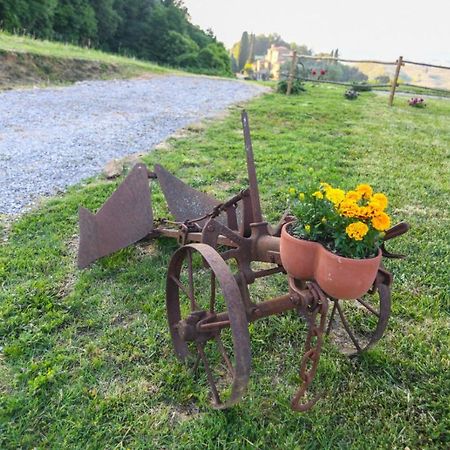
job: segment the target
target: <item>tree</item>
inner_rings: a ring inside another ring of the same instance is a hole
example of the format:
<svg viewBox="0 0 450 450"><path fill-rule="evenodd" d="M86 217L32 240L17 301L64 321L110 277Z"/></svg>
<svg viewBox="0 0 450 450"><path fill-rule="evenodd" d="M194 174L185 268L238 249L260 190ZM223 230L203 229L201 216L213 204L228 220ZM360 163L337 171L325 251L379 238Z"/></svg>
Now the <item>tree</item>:
<svg viewBox="0 0 450 450"><path fill-rule="evenodd" d="M197 70L205 69L210 73L215 71L221 74L231 74L230 58L223 45L218 41L211 30L203 30L191 23L187 10L181 0L0 0L0 27L11 32L26 32L39 37L93 46L107 50L154 61L158 63L193 68Z"/></svg>
<svg viewBox="0 0 450 450"><path fill-rule="evenodd" d="M60 0L55 10L54 19L54 24L53 29L58 40L66 41L83 44L88 44L91 40L95 40L97 36L97 23L94 10L87 0Z"/></svg>
<svg viewBox="0 0 450 450"><path fill-rule="evenodd" d="M237 60L236 59L233 54L230 55L231 63L231 69L233 73L237 73L239 71L238 66Z"/></svg>
<svg viewBox="0 0 450 450"><path fill-rule="evenodd" d="M239 49L238 63L238 67L239 71L243 70L244 66L247 61L248 60L250 47L249 38L247 31L244 31L241 38Z"/></svg>
<svg viewBox="0 0 450 450"><path fill-rule="evenodd" d="M249 54L247 59L247 63L252 64L254 63L255 59L255 53L254 49L255 45L255 35L251 33L250 37Z"/></svg>
<svg viewBox="0 0 450 450"><path fill-rule="evenodd" d="M94 43L105 50L111 50L113 46L113 41L120 23L121 19L114 7L114 0L90 0L90 3L95 12L95 16L97 24L97 35Z"/></svg>

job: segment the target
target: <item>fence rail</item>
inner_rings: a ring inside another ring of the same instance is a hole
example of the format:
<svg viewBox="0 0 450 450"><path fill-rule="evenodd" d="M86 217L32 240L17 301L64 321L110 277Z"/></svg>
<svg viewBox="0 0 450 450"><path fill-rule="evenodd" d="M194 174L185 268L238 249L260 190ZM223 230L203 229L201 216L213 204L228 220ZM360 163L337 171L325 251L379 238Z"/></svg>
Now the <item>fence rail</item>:
<svg viewBox="0 0 450 450"><path fill-rule="evenodd" d="M395 72L393 80L390 84L368 84L372 89L381 88L390 88L389 105L392 106L397 88L405 88L421 89L427 91L438 92L450 97L450 90L448 89L419 85L411 83L398 83L402 68L406 65L412 65L443 70L450 70L450 66L432 64L406 60L401 56L395 61L384 61L368 59L363 60L338 58L330 56L297 55L295 51L292 56L292 63L291 70L289 74L289 81L295 77L296 65L295 61L302 60L310 60L327 61L347 63L372 64L378 64L386 66L395 66ZM310 79L305 76L303 80L318 83L326 83L352 87L355 83L330 80L316 79Z"/></svg>

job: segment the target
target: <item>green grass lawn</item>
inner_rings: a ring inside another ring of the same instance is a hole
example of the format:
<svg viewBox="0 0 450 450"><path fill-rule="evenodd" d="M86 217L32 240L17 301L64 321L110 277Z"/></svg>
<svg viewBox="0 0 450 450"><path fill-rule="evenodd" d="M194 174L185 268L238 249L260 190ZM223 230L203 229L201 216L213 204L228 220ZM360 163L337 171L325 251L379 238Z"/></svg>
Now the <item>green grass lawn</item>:
<svg viewBox="0 0 450 450"><path fill-rule="evenodd" d="M407 260L386 262L394 275L393 313L385 336L373 350L354 360L341 355L331 340L326 341L315 386L326 394L309 414L292 413L288 404L298 384L298 369L306 327L294 312L251 324L253 367L248 393L240 404L228 411L211 410L203 377L198 380L173 355L165 315L165 272L176 242L168 240L127 248L83 271L76 271L77 209L81 203L95 211L118 184L94 178L15 221L0 249L0 396L0 448L153 448L182 449L305 448L448 448L450 444L450 297L449 292L450 266L449 197L450 101L428 100L424 110L408 107L405 99L397 98L393 108L388 108L386 98L363 92L357 101L344 101L342 87L308 85L308 92L294 98L270 94L247 103L264 212L268 220L275 223L285 208L287 189L312 177L348 188L365 181L388 194L393 220L410 222L411 232L388 245L391 250L408 254ZM196 188L225 199L247 185L244 149L238 107L230 115L190 134L144 157L147 164L159 163ZM285 282L278 275L254 289L255 299L263 300L286 292ZM167 216L161 191L154 189L155 216Z"/></svg>

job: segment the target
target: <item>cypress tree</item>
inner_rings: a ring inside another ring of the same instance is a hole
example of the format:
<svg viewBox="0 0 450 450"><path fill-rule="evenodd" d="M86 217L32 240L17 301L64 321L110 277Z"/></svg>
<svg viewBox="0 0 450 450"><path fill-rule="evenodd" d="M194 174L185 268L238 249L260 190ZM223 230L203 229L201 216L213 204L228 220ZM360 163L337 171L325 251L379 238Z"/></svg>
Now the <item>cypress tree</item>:
<svg viewBox="0 0 450 450"><path fill-rule="evenodd" d="M250 36L249 55L247 61L247 63L253 64L255 60L255 36L256 35L252 34Z"/></svg>
<svg viewBox="0 0 450 450"><path fill-rule="evenodd" d="M238 61L238 67L239 71L243 70L244 67L248 59L249 55L250 46L249 37L247 31L244 31L241 38L240 45Z"/></svg>

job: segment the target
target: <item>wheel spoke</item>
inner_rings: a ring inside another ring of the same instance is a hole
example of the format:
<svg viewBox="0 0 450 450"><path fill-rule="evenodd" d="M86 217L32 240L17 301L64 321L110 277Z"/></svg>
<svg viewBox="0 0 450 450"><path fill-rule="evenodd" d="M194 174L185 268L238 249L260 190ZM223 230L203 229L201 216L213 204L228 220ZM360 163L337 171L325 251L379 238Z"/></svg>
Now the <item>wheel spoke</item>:
<svg viewBox="0 0 450 450"><path fill-rule="evenodd" d="M333 309L332 309L328 325L326 332L326 335L329 335L330 332L332 327L332 322L334 318L335 313L337 306L337 300L335 300L333 305Z"/></svg>
<svg viewBox="0 0 450 450"><path fill-rule="evenodd" d="M337 309L341 319L341 321L343 325L354 345L360 353L361 349L361 348L351 329L345 316L339 304L339 300L336 300Z"/></svg>
<svg viewBox="0 0 450 450"><path fill-rule="evenodd" d="M212 314L215 310L216 287L216 278L214 273L211 269L211 286L210 305L210 311Z"/></svg>
<svg viewBox="0 0 450 450"><path fill-rule="evenodd" d="M215 337L216 342L220 352L224 360L228 370L231 376L234 376L234 370L232 365L230 361L225 348L219 333Z"/></svg>
<svg viewBox="0 0 450 450"><path fill-rule="evenodd" d="M191 304L191 310L194 311L198 309L198 308L195 301L194 292L193 268L192 256L192 252L188 250L187 254L188 268L189 291L189 297Z"/></svg>
<svg viewBox="0 0 450 450"><path fill-rule="evenodd" d="M361 299L363 298L358 298L357 301L373 314L377 316L378 317L380 317L380 313L368 303L365 301Z"/></svg>
<svg viewBox="0 0 450 450"><path fill-rule="evenodd" d="M170 276L170 277L183 292L184 292L186 296L190 299L190 294L189 290L185 287L177 277L173 275Z"/></svg>
<svg viewBox="0 0 450 450"><path fill-rule="evenodd" d="M203 362L207 376L208 381L211 387L215 403L218 405L222 404L221 403L217 388L214 382L214 381L210 368L207 358L204 352L204 344L197 343L197 349L200 356Z"/></svg>

